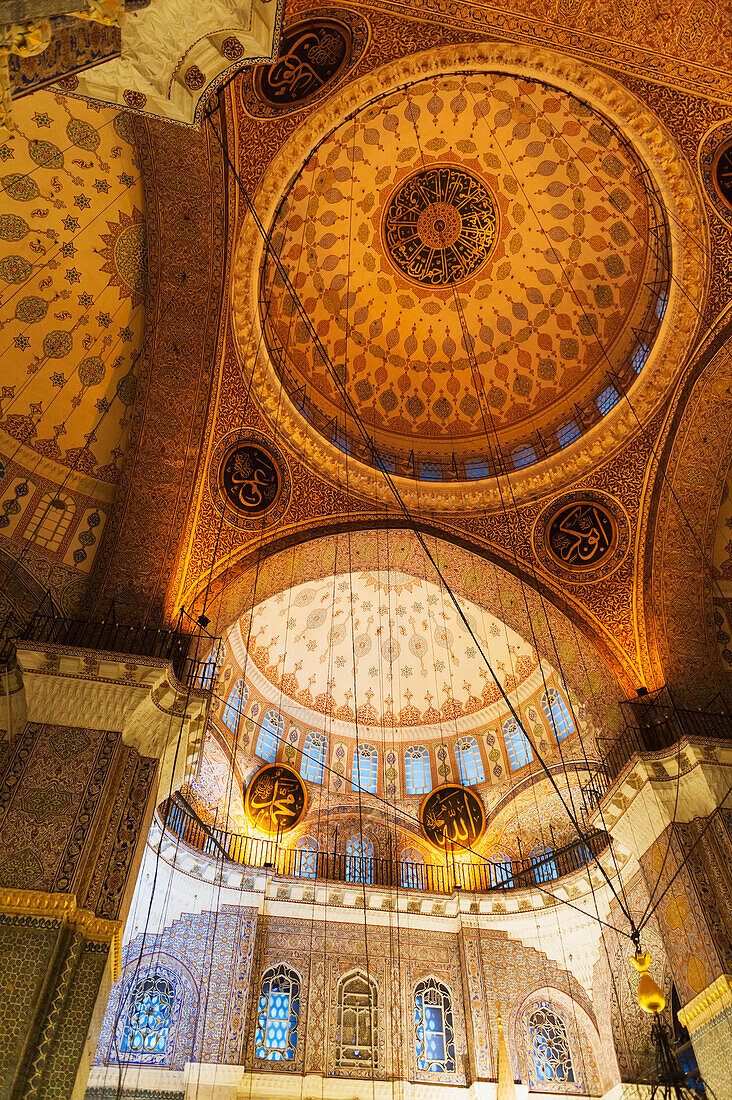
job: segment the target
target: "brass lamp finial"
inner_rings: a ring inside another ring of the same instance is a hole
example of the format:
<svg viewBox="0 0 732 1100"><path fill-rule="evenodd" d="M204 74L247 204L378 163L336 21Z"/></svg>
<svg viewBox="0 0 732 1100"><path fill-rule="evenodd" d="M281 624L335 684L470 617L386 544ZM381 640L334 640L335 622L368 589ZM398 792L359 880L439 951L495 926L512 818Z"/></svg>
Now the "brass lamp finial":
<svg viewBox="0 0 732 1100"><path fill-rule="evenodd" d="M642 1010L656 1016L664 1009L666 1002L665 995L649 973L651 958L650 952L638 950L635 955L629 960L639 973L639 981L637 993L638 1003Z"/></svg>

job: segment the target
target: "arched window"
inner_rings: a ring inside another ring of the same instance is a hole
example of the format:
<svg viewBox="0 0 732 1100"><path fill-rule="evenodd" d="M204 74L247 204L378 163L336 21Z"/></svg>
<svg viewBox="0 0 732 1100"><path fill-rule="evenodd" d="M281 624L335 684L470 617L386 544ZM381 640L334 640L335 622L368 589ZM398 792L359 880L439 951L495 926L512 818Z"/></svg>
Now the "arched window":
<svg viewBox="0 0 732 1100"><path fill-rule="evenodd" d="M417 889L426 889L426 873L424 857L418 850L407 850L401 853L400 867L401 871L400 879L402 888Z"/></svg>
<svg viewBox="0 0 732 1100"><path fill-rule="evenodd" d="M484 769L477 741L473 736L459 738L457 742L455 749L461 783L465 785L472 785L484 781Z"/></svg>
<svg viewBox="0 0 732 1100"><path fill-rule="evenodd" d="M26 539L50 551L58 550L74 516L76 506L71 496L57 492L47 492L42 496L24 533Z"/></svg>
<svg viewBox="0 0 732 1100"><path fill-rule="evenodd" d="M418 984L415 990L414 1024L417 1065L419 1069L437 1073L455 1071L455 1055L454 1032L450 993L445 985L431 977Z"/></svg>
<svg viewBox="0 0 732 1100"><path fill-rule="evenodd" d="M614 385L610 384L601 392L597 399L597 406L601 416L606 415L615 405L618 401L620 396L618 390Z"/></svg>
<svg viewBox="0 0 732 1100"><path fill-rule="evenodd" d="M359 970L344 976L338 984L337 1003L336 1066L374 1068L378 1063L378 993L375 981Z"/></svg>
<svg viewBox="0 0 732 1100"><path fill-rule="evenodd" d="M198 686L209 690L213 685L218 673L220 658L220 645L216 644L202 664L200 670L198 677Z"/></svg>
<svg viewBox="0 0 732 1100"><path fill-rule="evenodd" d="M231 732L236 733L240 719L247 701L249 690L244 680L240 679L235 684L228 698L222 714L222 721L229 728Z"/></svg>
<svg viewBox="0 0 732 1100"><path fill-rule="evenodd" d="M557 440L560 447L565 447L576 440L580 435L580 429L576 421L572 420L567 423L560 428L557 433Z"/></svg>
<svg viewBox="0 0 732 1100"><path fill-rule="evenodd" d="M361 746L354 752L352 774L352 788L375 794L377 790L377 778L378 754L375 746L366 744Z"/></svg>
<svg viewBox="0 0 732 1100"><path fill-rule="evenodd" d="M406 789L406 795L425 794L432 789L430 760L427 748L423 746L409 746L405 752L405 767Z"/></svg>
<svg viewBox="0 0 732 1100"><path fill-rule="evenodd" d="M373 845L369 838L360 833L349 838L346 849L346 882L368 884L373 883Z"/></svg>
<svg viewBox="0 0 732 1100"><path fill-rule="evenodd" d="M312 878L316 878L317 868L317 843L312 839L307 837L300 840L297 844L294 851L293 874L299 877Z"/></svg>
<svg viewBox="0 0 732 1100"><path fill-rule="evenodd" d="M257 742L256 754L266 761L271 762L275 761L279 744L283 734L284 724L284 717L274 710L268 710L262 722Z"/></svg>
<svg viewBox="0 0 732 1100"><path fill-rule="evenodd" d="M297 1045L299 1014L300 981L296 973L283 964L267 969L262 978L259 1002L255 1043L257 1058L273 1061L294 1060Z"/></svg>
<svg viewBox="0 0 732 1100"><path fill-rule="evenodd" d="M164 976L148 975L138 982L131 997L121 1043L121 1051L127 1053L151 1053L160 1054L165 1052L175 1000L174 984Z"/></svg>
<svg viewBox="0 0 732 1100"><path fill-rule="evenodd" d="M551 687L542 697L541 705L558 742L566 738L575 728L572 718L562 696L555 688Z"/></svg>
<svg viewBox="0 0 732 1100"><path fill-rule="evenodd" d="M312 731L308 731L305 739L301 761L301 773L304 779L314 783L323 783L324 768L327 751L327 739L324 734Z"/></svg>
<svg viewBox="0 0 732 1100"><path fill-rule="evenodd" d="M531 1038L536 1075L539 1081L566 1082L574 1082L575 1078L566 1028L564 1022L549 1002L541 1001L529 1017L529 1030Z"/></svg>
<svg viewBox="0 0 732 1100"><path fill-rule="evenodd" d="M513 885L512 865L510 860L500 855L494 855L488 865L488 875L490 886L499 888L504 887L509 887Z"/></svg>
<svg viewBox="0 0 732 1100"><path fill-rule="evenodd" d="M503 734L508 754L511 769L515 770L533 761L533 753L527 737L520 728L515 718L508 718L503 725Z"/></svg>
<svg viewBox="0 0 732 1100"><path fill-rule="evenodd" d="M556 863L551 850L545 847L536 847L529 857L534 870L535 881L538 883L550 881L558 877L558 871Z"/></svg>

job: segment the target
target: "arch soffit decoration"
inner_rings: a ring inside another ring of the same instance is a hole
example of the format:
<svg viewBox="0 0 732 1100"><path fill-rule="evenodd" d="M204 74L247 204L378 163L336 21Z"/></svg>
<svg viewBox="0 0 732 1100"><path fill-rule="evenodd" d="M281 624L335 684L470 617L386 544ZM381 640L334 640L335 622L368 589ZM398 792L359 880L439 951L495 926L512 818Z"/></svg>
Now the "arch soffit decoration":
<svg viewBox="0 0 732 1100"><path fill-rule="evenodd" d="M522 997L512 1007L508 1022L509 1049L515 1050L520 1060L530 1055L524 1048L522 1026L524 1019L541 1000L546 1000L556 1007L564 1022L572 1054L579 1057L579 1064L575 1064L575 1076L584 1079L583 1085L590 1090L598 1083L592 1080L593 1076L600 1076L605 1059L597 1021L592 1006L578 987L572 995L558 987L538 982L523 991ZM587 1062L585 1045L589 1046L589 1052L592 1056L592 1064Z"/></svg>
<svg viewBox="0 0 732 1100"><path fill-rule="evenodd" d="M429 537L428 544L452 590L489 611L527 640L531 640L540 656L561 673L599 726L611 730L618 728L619 717L617 703L622 694L618 662L597 636L586 645L589 630L584 622L578 630L568 615L526 583L523 587L511 573L464 546L443 538ZM283 550L270 550L266 558L229 573L226 586L215 593L206 611L219 632L224 632L256 604L290 587L341 572L393 568L435 581L434 570L410 531L391 532L367 530L352 532L343 542L330 535Z"/></svg>
<svg viewBox="0 0 732 1100"><path fill-rule="evenodd" d="M732 459L732 321L728 314L723 327L704 349L687 381L679 387L675 406L669 411L664 428L665 443L648 484L638 551L637 600L647 591L646 605L641 610L649 646L648 663L660 679L676 689L686 702L702 703L718 690L729 692L720 661L713 618L713 586L705 562L711 562L721 496ZM695 535L688 532L687 519Z"/></svg>
<svg viewBox="0 0 732 1100"><path fill-rule="evenodd" d="M698 325L697 311L705 292L707 274L704 253L708 230L703 205L689 164L667 131L649 109L613 79L567 57L539 48L502 43L453 46L415 55L374 71L348 85L307 118L275 155L255 195L258 212L265 226L271 225L282 193L317 143L359 106L413 80L476 66L530 77L553 84L584 99L623 131L650 170L676 232L672 232L672 281L665 316L645 367L632 387L634 414L623 400L591 430L561 452L561 462L549 458L510 477L516 502L534 499L578 480L637 435L637 416L643 424L655 412L678 377L685 351ZM258 374L251 391L258 394L263 414L310 466L337 485L344 485L344 455L307 423L280 385L265 345L256 367ZM252 333L259 335L258 281L250 273L259 272L264 246L251 219L243 219L232 267L232 309L234 341L241 364ZM438 512L501 509L501 497L495 480L419 485L397 476L396 481L408 506ZM348 471L349 487L370 499L390 500L388 485L369 468L351 458Z"/></svg>

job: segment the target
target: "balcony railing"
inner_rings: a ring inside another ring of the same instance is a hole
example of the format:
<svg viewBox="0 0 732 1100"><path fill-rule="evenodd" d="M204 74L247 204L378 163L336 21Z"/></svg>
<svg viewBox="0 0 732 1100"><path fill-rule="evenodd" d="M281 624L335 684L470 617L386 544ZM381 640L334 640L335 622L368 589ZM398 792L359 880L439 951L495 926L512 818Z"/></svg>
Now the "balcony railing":
<svg viewBox="0 0 732 1100"><path fill-rule="evenodd" d="M265 840L230 832L207 825L185 805L176 799L168 802L162 811L165 827L183 843L215 859L224 859L243 866L269 870L278 875L340 883L365 884L389 888L412 889L447 895L460 888L479 892L541 886L578 871L607 848L610 839L606 833L598 831L589 834L584 841L578 841L536 858L499 862L463 862L458 851L444 863L430 864L413 861L350 855L346 853L317 851L310 847L289 848L275 840Z"/></svg>
<svg viewBox="0 0 732 1100"><path fill-rule="evenodd" d="M689 737L712 739L732 740L732 715L667 707L655 707L648 705L647 715L640 714L644 724L636 726L629 726L612 740L599 738L603 762L602 773L593 778L593 786L604 791L620 774L627 764L635 755L669 749L682 739ZM635 714L637 719L640 709L636 707Z"/></svg>
<svg viewBox="0 0 732 1100"><path fill-rule="evenodd" d="M210 687L213 678L210 674L210 662L190 657L189 653L200 640L200 636L163 628L121 625L114 621L98 622L65 618L55 614L37 613L23 631L20 641L66 647L94 650L122 655L126 658L139 657L170 661L175 675L180 682L191 687Z"/></svg>

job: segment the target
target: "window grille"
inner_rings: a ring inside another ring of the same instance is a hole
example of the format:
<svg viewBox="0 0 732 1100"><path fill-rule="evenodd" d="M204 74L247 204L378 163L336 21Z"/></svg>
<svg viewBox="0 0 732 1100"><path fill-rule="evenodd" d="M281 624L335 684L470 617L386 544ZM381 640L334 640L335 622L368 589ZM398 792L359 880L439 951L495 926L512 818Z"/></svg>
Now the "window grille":
<svg viewBox="0 0 732 1100"><path fill-rule="evenodd" d="M514 451L512 456L515 469L522 469L536 462L536 454L534 448L528 445L519 448Z"/></svg>
<svg viewBox="0 0 732 1100"><path fill-rule="evenodd" d="M562 696L553 686L542 696L541 705L558 742L564 740L575 728L572 718Z"/></svg>
<svg viewBox="0 0 732 1100"><path fill-rule="evenodd" d="M362 835L354 835L347 841L346 856L346 882L365 884L373 884L373 846L369 838Z"/></svg>
<svg viewBox="0 0 732 1100"><path fill-rule="evenodd" d="M378 1065L378 991L375 981L362 972L358 971L343 977L339 983L337 1001L336 1065L340 1066L374 1068Z"/></svg>
<svg viewBox="0 0 732 1100"><path fill-rule="evenodd" d="M631 364L635 372L638 374L647 361L650 349L645 344L641 343L635 348L631 358Z"/></svg>
<svg viewBox="0 0 732 1100"><path fill-rule="evenodd" d="M492 858L488 865L489 884L493 887L513 886L513 880L511 861L500 856L497 856Z"/></svg>
<svg viewBox="0 0 732 1100"><path fill-rule="evenodd" d="M301 775L308 781L319 784L323 783L325 761L327 750L327 740L325 735L309 730L305 739L301 761Z"/></svg>
<svg viewBox="0 0 732 1100"><path fill-rule="evenodd" d="M455 1052L454 1031L450 993L447 987L432 977L418 984L415 990L414 1025L414 1035L418 1069L436 1073L453 1072L455 1068Z"/></svg>
<svg viewBox="0 0 732 1100"><path fill-rule="evenodd" d="M425 889L426 885L425 862L421 852L414 850L408 850L402 853L400 864L401 872L400 879L402 888L415 889Z"/></svg>
<svg viewBox="0 0 732 1100"><path fill-rule="evenodd" d="M612 409L619 399L619 393L615 386L611 384L606 387L601 393L597 399L597 406L600 414L604 416Z"/></svg>
<svg viewBox="0 0 732 1100"><path fill-rule="evenodd" d="M164 1053L168 1040L175 998L173 983L162 976L148 975L137 983L131 998L122 1038L121 1051L125 1053Z"/></svg>
<svg viewBox="0 0 732 1100"><path fill-rule="evenodd" d="M492 474L488 463L482 460L465 461L465 470L466 478L471 479L480 479L489 477Z"/></svg>
<svg viewBox="0 0 732 1100"><path fill-rule="evenodd" d="M271 762L275 761L279 744L283 734L284 726L284 717L273 710L268 710L262 722L256 746L256 754L266 761Z"/></svg>
<svg viewBox="0 0 732 1100"><path fill-rule="evenodd" d="M198 686L206 690L210 689L213 685L216 679L220 665L220 646L218 643L210 652L208 656L202 664L198 677Z"/></svg>
<svg viewBox="0 0 732 1100"><path fill-rule="evenodd" d="M352 772L352 788L356 790L360 789L365 792L377 794L377 779L378 757L377 749L370 745L362 745L354 752Z"/></svg>
<svg viewBox="0 0 732 1100"><path fill-rule="evenodd" d="M258 1010L255 1044L257 1058L272 1061L288 1061L294 1059L297 1045L299 1017L300 981L297 975L284 964L266 970L262 978Z"/></svg>
<svg viewBox="0 0 732 1100"><path fill-rule="evenodd" d="M405 752L405 768L406 790L407 795L426 794L432 789L431 776L431 768L428 749L423 746L409 746Z"/></svg>
<svg viewBox="0 0 732 1100"><path fill-rule="evenodd" d="M474 785L484 781L484 769L478 744L475 738L471 736L461 738L457 741L455 749L460 780L465 785Z"/></svg>
<svg viewBox="0 0 732 1100"><path fill-rule="evenodd" d="M505 721L503 725L503 734L508 754L511 769L515 770L533 761L533 753L529 742L514 717Z"/></svg>
<svg viewBox="0 0 732 1100"><path fill-rule="evenodd" d="M75 514L76 505L70 496L56 492L48 492L41 497L25 532L25 538L50 551L58 550Z"/></svg>
<svg viewBox="0 0 732 1100"><path fill-rule="evenodd" d="M558 877L558 869L552 853L550 849L543 847L538 847L530 854L530 861L533 867L535 880L537 883L548 882Z"/></svg>
<svg viewBox="0 0 732 1100"><path fill-rule="evenodd" d="M439 463L424 461L419 463L419 479L437 481L442 480L442 469Z"/></svg>
<svg viewBox="0 0 732 1100"><path fill-rule="evenodd" d="M560 447L564 448L580 437L580 429L576 421L570 421L557 431L557 440Z"/></svg>
<svg viewBox="0 0 732 1100"><path fill-rule="evenodd" d="M293 874L299 877L312 878L316 878L317 868L317 844L309 838L302 840L296 845L293 869Z"/></svg>
<svg viewBox="0 0 732 1100"><path fill-rule="evenodd" d="M239 723L242 714L248 698L249 690L244 680L240 679L235 684L229 696L222 715L222 721L228 727L231 732L236 733Z"/></svg>
<svg viewBox="0 0 732 1100"><path fill-rule="evenodd" d="M566 1028L564 1022L548 1002L540 1002L538 1006L531 1014L529 1020L529 1030L531 1038L536 1075L539 1081L563 1082L572 1083L575 1078Z"/></svg>

